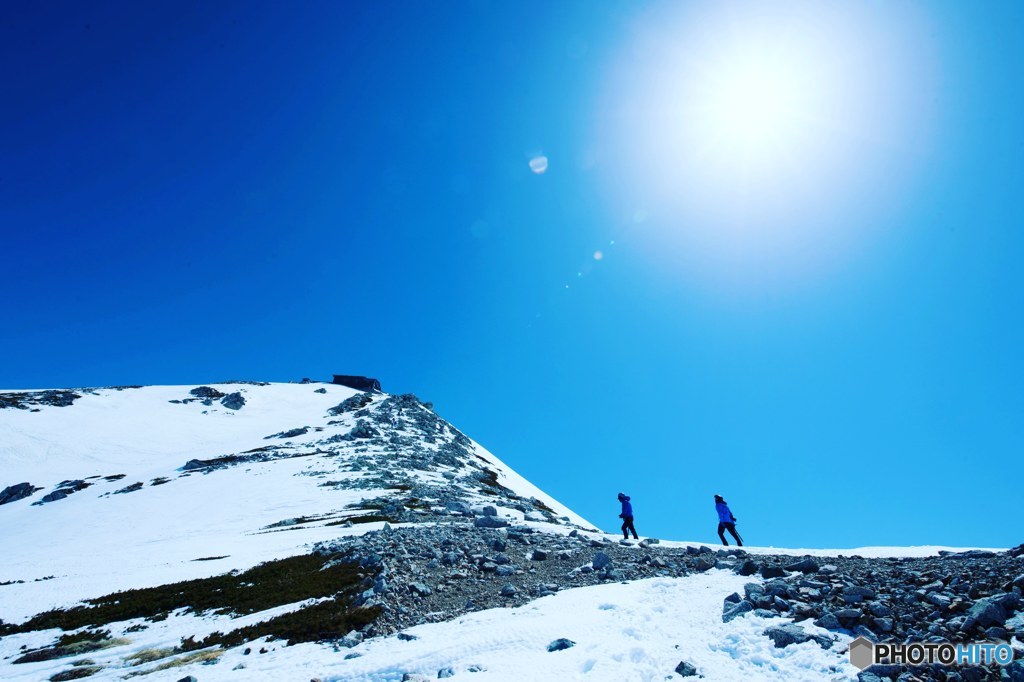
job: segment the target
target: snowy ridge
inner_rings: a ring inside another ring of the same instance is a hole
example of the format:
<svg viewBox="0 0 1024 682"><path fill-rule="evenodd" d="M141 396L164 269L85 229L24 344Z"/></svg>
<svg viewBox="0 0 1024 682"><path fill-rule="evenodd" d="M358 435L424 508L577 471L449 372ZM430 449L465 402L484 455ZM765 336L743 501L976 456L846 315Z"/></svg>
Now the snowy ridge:
<svg viewBox="0 0 1024 682"><path fill-rule="evenodd" d="M709 680L847 680L856 675L844 652L855 631L812 624L828 605L800 604L805 589L830 582L838 594L881 566L896 572L905 560L924 577L942 569L939 547L719 551L681 540L620 544L550 497L413 396L365 393L332 384L223 384L0 392L0 525L5 551L0 567L0 679L30 681L70 679L120 680L143 674L148 681L177 681L190 674L201 682L264 680L378 681L452 678L475 680L661 680L682 674L684 662ZM262 562L323 555L326 565L355 561L367 571L353 605L385 609L372 626L321 642L258 636L239 644L204 644L205 640L331 602L322 595L245 611L183 607L157 616L109 620L91 627L10 629L50 609L64 609L114 593L248 571ZM818 639L776 648L765 629L792 621L795 608L809 608L799 626ZM805 579L786 557L831 557L841 566ZM62 636L87 637L93 634L104 644L47 657ZM988 576L987 590L1012 575L1015 560L1006 555ZM789 582L774 581L785 600L764 599L757 586L771 582L773 568ZM964 571L986 568L983 556L954 559ZM740 618L723 616L742 598L753 603ZM560 638L572 641L565 649L548 650Z"/></svg>

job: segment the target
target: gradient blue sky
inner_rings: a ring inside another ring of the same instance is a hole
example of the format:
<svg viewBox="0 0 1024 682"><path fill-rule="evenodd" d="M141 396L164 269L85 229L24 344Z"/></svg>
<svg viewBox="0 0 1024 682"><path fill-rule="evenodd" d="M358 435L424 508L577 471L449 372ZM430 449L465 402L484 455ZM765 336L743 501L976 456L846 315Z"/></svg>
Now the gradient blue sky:
<svg viewBox="0 0 1024 682"><path fill-rule="evenodd" d="M715 541L714 492L729 499L749 544L802 547L933 544L1007 546L1020 543L1024 441L1024 209L1024 8L1018 3L823 3L774 5L519 1L515 2L229 3L6 3L0 23L0 63L5 64L0 129L0 387L13 388L131 384L193 384L235 378L287 381L347 372L377 376L389 392L413 392L536 484L601 527L617 527L617 491L632 494L642 535ZM717 70L734 53L780 71L766 78L783 84L791 75L774 57L782 50L814 72L807 120L737 166L737 149L707 141L732 129L694 128L698 74ZM528 161L543 153L548 172L532 173Z"/></svg>

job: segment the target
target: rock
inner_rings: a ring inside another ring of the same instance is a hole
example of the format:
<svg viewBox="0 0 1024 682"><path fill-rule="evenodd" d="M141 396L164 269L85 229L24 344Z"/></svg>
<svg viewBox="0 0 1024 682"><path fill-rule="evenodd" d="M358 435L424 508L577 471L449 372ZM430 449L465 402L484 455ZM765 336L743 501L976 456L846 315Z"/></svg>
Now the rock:
<svg viewBox="0 0 1024 682"><path fill-rule="evenodd" d="M813 640L817 643L824 649L830 648L832 642L830 639L820 635L812 635L805 632L804 628L790 623L786 624L768 627L763 633L773 640L776 648L784 648L793 644L798 644Z"/></svg>
<svg viewBox="0 0 1024 682"><path fill-rule="evenodd" d="M675 668L675 672L682 677L691 677L697 675L697 670L695 666L690 663L682 660Z"/></svg>
<svg viewBox="0 0 1024 682"><path fill-rule="evenodd" d="M741 563L735 570L737 574L744 577L756 574L759 570L758 564L748 559Z"/></svg>
<svg viewBox="0 0 1024 682"><path fill-rule="evenodd" d="M806 574L817 573L820 567L816 561L810 557L805 557L804 559L786 566L785 571L797 571Z"/></svg>
<svg viewBox="0 0 1024 682"><path fill-rule="evenodd" d="M995 626L1003 626L1007 618L1006 609L994 598L984 598L979 600L968 610L966 619L961 627L961 631L969 632L977 626L984 628Z"/></svg>
<svg viewBox="0 0 1024 682"><path fill-rule="evenodd" d="M420 582L414 582L410 584L410 589L415 593L421 596L430 596L433 592L431 588L424 584Z"/></svg>
<svg viewBox="0 0 1024 682"><path fill-rule="evenodd" d="M179 679L177 682L198 682L196 678L194 676L190 675Z"/></svg>
<svg viewBox="0 0 1024 682"><path fill-rule="evenodd" d="M754 608L751 602L745 600L730 606L728 609L724 610L722 618L723 622L729 622L737 617L754 610Z"/></svg>
<svg viewBox="0 0 1024 682"><path fill-rule="evenodd" d="M566 638L560 638L553 641L548 645L547 650L549 652L561 651L575 646L575 642Z"/></svg>
<svg viewBox="0 0 1024 682"><path fill-rule="evenodd" d="M505 519L494 516L482 516L474 519L474 526L484 528L503 528L509 526L509 522Z"/></svg>
<svg viewBox="0 0 1024 682"><path fill-rule="evenodd" d="M843 589L842 594L844 601L848 604L856 604L866 600L875 599L875 592L868 588L860 586L848 586Z"/></svg>
<svg viewBox="0 0 1024 682"><path fill-rule="evenodd" d="M349 648L353 648L362 642L363 638L363 634L358 631L352 631L347 634L337 641L342 647ZM261 648L260 653L266 653L266 650Z"/></svg>
<svg viewBox="0 0 1024 682"><path fill-rule="evenodd" d="M485 516L489 516L493 517L498 515L498 511L497 511L496 507L489 505L482 507L482 514Z"/></svg>
<svg viewBox="0 0 1024 682"><path fill-rule="evenodd" d="M600 570L612 565L612 560L605 552L599 551L594 556L592 562L592 566L594 570Z"/></svg>
<svg viewBox="0 0 1024 682"><path fill-rule="evenodd" d="M455 673L454 669L451 667L447 667L439 670L437 674L437 679L442 679L454 677Z"/></svg>
<svg viewBox="0 0 1024 682"><path fill-rule="evenodd" d="M542 512L536 511L532 511L526 513L524 517L526 521L541 522L546 521L546 518Z"/></svg>
<svg viewBox="0 0 1024 682"><path fill-rule="evenodd" d="M697 562L695 566L695 570L699 572L705 572L716 566L717 560L709 560L703 557L701 557Z"/></svg>
<svg viewBox="0 0 1024 682"><path fill-rule="evenodd" d="M548 559L548 553L545 551L540 549L536 549L532 552L531 559L534 561L542 561Z"/></svg>
<svg viewBox="0 0 1024 682"><path fill-rule="evenodd" d="M1002 669L1003 676L1000 680L1007 680L1010 682L1024 682L1024 661L1020 660L1015 660L1011 663Z"/></svg>
<svg viewBox="0 0 1024 682"><path fill-rule="evenodd" d="M837 617L832 613L824 613L821 617L814 621L814 625L830 630L838 630L843 627Z"/></svg>
<svg viewBox="0 0 1024 682"><path fill-rule="evenodd" d="M202 399L218 399L226 396L223 392L208 386L201 386L190 390L190 394L195 397Z"/></svg>
<svg viewBox="0 0 1024 682"><path fill-rule="evenodd" d="M760 572L763 579L767 579L778 578L782 578L786 576L786 572L782 567L773 565L763 565Z"/></svg>
<svg viewBox="0 0 1024 682"><path fill-rule="evenodd" d="M223 397L223 398L220 402L225 407L232 410L240 410L245 404L245 399L240 392L234 392Z"/></svg>
<svg viewBox="0 0 1024 682"><path fill-rule="evenodd" d="M507 584L503 586L500 592L501 596L506 597L512 597L516 595L518 591L512 584Z"/></svg>
<svg viewBox="0 0 1024 682"><path fill-rule="evenodd" d="M862 614L859 610L853 609L843 609L833 612L833 614L843 628L853 629L860 621Z"/></svg>
<svg viewBox="0 0 1024 682"><path fill-rule="evenodd" d="M326 394L326 392L327 392L325 388L319 388L314 391L314 392L320 394Z"/></svg>
<svg viewBox="0 0 1024 682"><path fill-rule="evenodd" d="M742 599L739 594L734 592L726 597L724 600L724 608L728 608L728 604L734 604L739 603Z"/></svg>
<svg viewBox="0 0 1024 682"><path fill-rule="evenodd" d="M27 482L23 482L18 484L6 487L3 491L0 491L0 505L14 502L29 497L35 492L42 489L34 486Z"/></svg>

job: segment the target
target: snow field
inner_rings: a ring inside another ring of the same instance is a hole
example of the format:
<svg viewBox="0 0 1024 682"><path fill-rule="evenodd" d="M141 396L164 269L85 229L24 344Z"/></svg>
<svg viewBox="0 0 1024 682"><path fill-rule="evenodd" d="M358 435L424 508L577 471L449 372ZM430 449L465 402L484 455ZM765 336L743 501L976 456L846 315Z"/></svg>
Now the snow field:
<svg viewBox="0 0 1024 682"><path fill-rule="evenodd" d="M845 640L824 651L813 642L778 649L762 634L766 626L790 621L786 619L765 619L750 615L722 623L722 601L731 592L741 592L748 579L726 571L714 570L680 579L657 579L568 590L515 609L495 609L474 613L449 622L419 626L405 632L418 638L407 642L394 637L365 643L352 650L363 655L350 660L332 661L323 679L335 682L387 682L401 680L405 673L417 673L436 680L438 671L451 666L455 678L486 682L521 682L529 680L594 680L651 682L667 678L681 661L691 662L708 680L847 680L855 673L843 652ZM563 651L547 652L550 642L565 637L577 644ZM826 634L809 623L800 624L806 628ZM483 670L469 673L472 666Z"/></svg>

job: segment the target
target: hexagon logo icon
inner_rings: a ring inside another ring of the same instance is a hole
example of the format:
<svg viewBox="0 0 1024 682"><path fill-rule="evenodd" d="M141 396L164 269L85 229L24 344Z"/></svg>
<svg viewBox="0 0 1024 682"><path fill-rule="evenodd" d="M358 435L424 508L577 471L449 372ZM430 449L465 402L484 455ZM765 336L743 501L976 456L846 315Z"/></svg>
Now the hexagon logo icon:
<svg viewBox="0 0 1024 682"><path fill-rule="evenodd" d="M861 670L863 670L873 664L874 660L873 651L873 642L865 637L861 636L851 642L849 648L850 660L851 664Z"/></svg>

